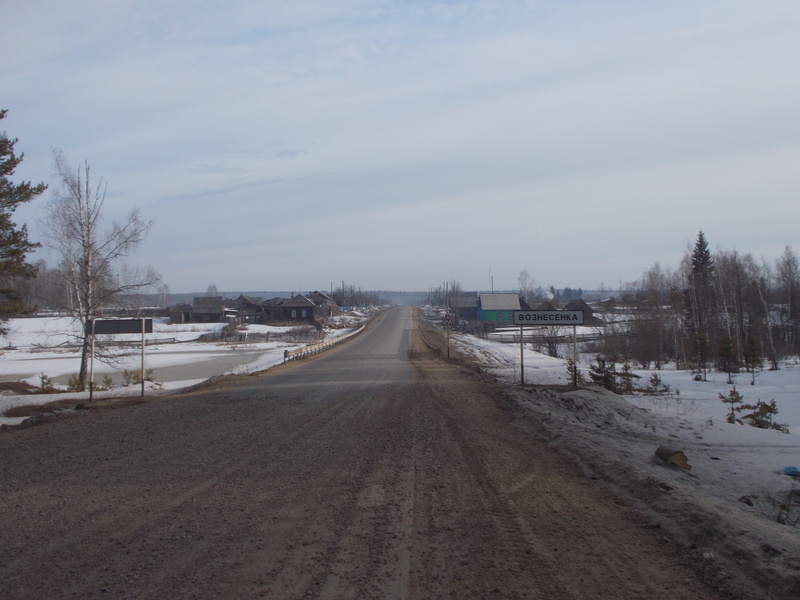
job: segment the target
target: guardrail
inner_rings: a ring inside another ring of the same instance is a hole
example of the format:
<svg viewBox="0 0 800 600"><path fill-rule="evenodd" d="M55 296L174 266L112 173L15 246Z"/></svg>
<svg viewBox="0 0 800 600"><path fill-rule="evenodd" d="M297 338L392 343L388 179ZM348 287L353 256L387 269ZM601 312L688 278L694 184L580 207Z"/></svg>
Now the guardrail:
<svg viewBox="0 0 800 600"><path fill-rule="evenodd" d="M421 327L418 327L418 332L422 341L427 347L438 355L442 354L440 349L435 346L426 339L424 335Z"/></svg>
<svg viewBox="0 0 800 600"><path fill-rule="evenodd" d="M337 345L353 337L363 331L364 325L357 329L344 335L326 341L292 350L286 350L284 354L284 362L301 359L321 352Z"/></svg>

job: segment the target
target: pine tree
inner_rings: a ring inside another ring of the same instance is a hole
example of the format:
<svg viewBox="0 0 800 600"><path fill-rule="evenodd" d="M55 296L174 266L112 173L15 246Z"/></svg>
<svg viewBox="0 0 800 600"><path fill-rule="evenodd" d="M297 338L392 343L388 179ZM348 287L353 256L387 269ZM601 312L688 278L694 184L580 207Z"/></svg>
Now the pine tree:
<svg viewBox="0 0 800 600"><path fill-rule="evenodd" d="M732 375L738 371L738 356L732 339L728 334L724 333L720 337L717 350L720 363L720 369L727 374L728 378L727 383L732 385Z"/></svg>
<svg viewBox="0 0 800 600"><path fill-rule="evenodd" d="M597 355L595 364L590 364L590 376L593 382L611 391L617 392L615 361L607 362L603 355Z"/></svg>
<svg viewBox="0 0 800 600"><path fill-rule="evenodd" d="M708 273L714 268L714 262L704 232L700 230L697 237L691 260L693 273Z"/></svg>
<svg viewBox="0 0 800 600"><path fill-rule="evenodd" d="M734 386L729 392L728 396L726 396L721 393L717 394L722 402L729 405L729 412L726 421L731 424L734 424L741 421L736 418L736 413L742 410L743 396L738 392Z"/></svg>
<svg viewBox="0 0 800 600"><path fill-rule="evenodd" d="M688 301L686 307L691 319L690 326L691 330L696 333L702 333L714 343L716 306L716 295L714 289L714 262L704 232L700 230L690 259L691 269L689 277L689 288L687 292Z"/></svg>
<svg viewBox="0 0 800 600"><path fill-rule="evenodd" d="M711 357L711 351L709 342L705 334L698 332L692 337L691 344L691 355L698 373L702 373L702 380L707 381L707 370L708 362Z"/></svg>
<svg viewBox="0 0 800 600"><path fill-rule="evenodd" d="M750 372L752 376L751 381L751 385L755 385L755 376L757 370L763 367L763 360L760 347L755 337L751 335L746 339L744 350L744 355L743 357L746 370Z"/></svg>
<svg viewBox="0 0 800 600"><path fill-rule="evenodd" d="M745 404L741 407L742 411L752 411L742 416L742 420L747 420L755 427L763 429L769 429L773 427L775 414L776 416L778 412L777 404L774 399L768 403L760 400L754 405Z"/></svg>
<svg viewBox="0 0 800 600"><path fill-rule="evenodd" d="M17 139L8 138L5 132L0 132L0 332L3 329L1 325L14 315L23 314L30 311L14 288L14 281L20 278L28 279L34 276L36 271L34 266L26 262L27 254L40 245L28 240L27 228L24 224L19 227L12 219L13 213L20 204L28 202L44 192L47 186L43 184L33 185L29 182L14 184L10 179L18 165L22 162L24 154L15 155L14 150ZM7 110L0 110L0 120L6 117Z"/></svg>

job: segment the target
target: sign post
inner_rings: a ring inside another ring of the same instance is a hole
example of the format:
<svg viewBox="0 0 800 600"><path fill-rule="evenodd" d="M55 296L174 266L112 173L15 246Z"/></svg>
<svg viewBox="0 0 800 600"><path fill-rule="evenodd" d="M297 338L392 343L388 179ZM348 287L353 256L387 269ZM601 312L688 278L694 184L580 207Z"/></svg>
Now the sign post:
<svg viewBox="0 0 800 600"><path fill-rule="evenodd" d="M443 327L447 329L447 358L450 358L450 329L454 326L455 322L453 318L449 312L446 313L442 323Z"/></svg>
<svg viewBox="0 0 800 600"><path fill-rule="evenodd" d="M91 321L91 343L90 366L90 371L89 394L89 402L93 402L94 376L94 368L95 346L95 328L94 321Z"/></svg>
<svg viewBox="0 0 800 600"><path fill-rule="evenodd" d="M583 311L548 310L513 310L512 322L520 327L520 377L521 385L525 386L523 357L524 355L524 326L573 326L573 351L575 364L577 365L577 325L584 325L584 315Z"/></svg>
<svg viewBox="0 0 800 600"><path fill-rule="evenodd" d="M146 327L146 321L143 317L141 320L141 397L144 397L145 393L145 349L146 343L145 339ZM152 329L152 318L151 321L151 331Z"/></svg>
<svg viewBox="0 0 800 600"><path fill-rule="evenodd" d="M92 402L94 383L94 347L95 335L132 334L141 333L141 395L144 396L145 386L145 333L153 333L153 318L134 318L132 319L89 319L86 324L86 331L92 335L91 346L91 366L89 388L89 398Z"/></svg>

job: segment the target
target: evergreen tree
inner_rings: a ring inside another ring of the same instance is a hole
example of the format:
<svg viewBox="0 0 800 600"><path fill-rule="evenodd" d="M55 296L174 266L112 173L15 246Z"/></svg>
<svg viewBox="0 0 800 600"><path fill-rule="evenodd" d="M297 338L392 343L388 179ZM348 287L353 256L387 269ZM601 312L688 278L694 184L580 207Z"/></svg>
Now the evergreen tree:
<svg viewBox="0 0 800 600"><path fill-rule="evenodd" d="M743 357L746 370L752 374L751 385L755 385L755 380L756 370L763 368L763 359L760 347L755 337L751 335L746 339L744 350L744 355Z"/></svg>
<svg viewBox="0 0 800 600"><path fill-rule="evenodd" d="M711 357L711 352L710 345L706 336L702 333L697 332L692 338L691 343L692 343L691 348L692 358L695 364L697 371L702 374L702 380L707 381L707 374L708 362Z"/></svg>
<svg viewBox="0 0 800 600"><path fill-rule="evenodd" d="M620 381L618 386L621 393L628 394L632 394L634 391L633 379L638 379L640 376L632 372L631 365L626 361L622 366L620 372L616 374Z"/></svg>
<svg viewBox="0 0 800 600"><path fill-rule="evenodd" d="M777 402L773 399L768 403L760 400L754 405L745 404L741 406L741 411L752 411L742 416L742 420L747 420L755 427L763 429L770 429L774 428L774 418L778 413Z"/></svg>
<svg viewBox="0 0 800 600"><path fill-rule="evenodd" d="M714 268L714 262L704 232L700 230L697 237L691 260L692 269L694 273L708 273Z"/></svg>
<svg viewBox="0 0 800 600"><path fill-rule="evenodd" d="M47 186L43 184L33 185L29 182L14 184L10 179L18 165L22 162L24 154L15 155L14 150L17 139L8 138L5 132L0 132L0 331L2 331L2 324L15 314L22 314L30 311L14 288L14 281L21 278L28 279L34 276L36 271L34 266L26 262L27 254L40 245L28 240L27 228L24 224L19 227L12 219L13 213L20 204L28 202L44 192ZM0 120L6 117L7 110L0 110Z"/></svg>
<svg viewBox="0 0 800 600"><path fill-rule="evenodd" d="M728 375L728 384L732 384L732 375L738 371L738 356L732 339L729 335L724 333L720 337L717 350L720 363L720 369Z"/></svg>
<svg viewBox="0 0 800 600"><path fill-rule="evenodd" d="M743 396L738 392L734 386L729 392L730 393L726 396L720 393L718 395L721 401L729 406L728 416L726 417L726 421L731 424L735 424L741 421L736 417L736 413L743 410Z"/></svg>
<svg viewBox="0 0 800 600"><path fill-rule="evenodd" d="M689 298L688 307L692 318L691 327L696 332L702 332L708 337L714 330L715 299L714 288L714 262L704 232L700 230L690 260L691 268L688 294Z"/></svg>
<svg viewBox="0 0 800 600"><path fill-rule="evenodd" d="M612 359L609 363L602 355L597 355L595 364L590 364L590 376L593 382L611 391L617 392L617 388L615 363Z"/></svg>

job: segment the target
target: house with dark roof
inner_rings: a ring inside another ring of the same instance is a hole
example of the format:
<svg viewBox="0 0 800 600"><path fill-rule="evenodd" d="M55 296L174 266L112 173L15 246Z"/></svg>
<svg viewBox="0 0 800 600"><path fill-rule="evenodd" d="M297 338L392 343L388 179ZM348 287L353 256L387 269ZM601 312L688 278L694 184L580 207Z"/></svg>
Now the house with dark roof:
<svg viewBox="0 0 800 600"><path fill-rule="evenodd" d="M545 310L550 311L557 310L550 300L544 300L544 301L538 304L534 309L535 310Z"/></svg>
<svg viewBox="0 0 800 600"><path fill-rule="evenodd" d="M594 316L594 311L583 299L575 299L568 302L564 308L564 310L575 311L579 311L583 312L584 320L584 325L595 326L599 326L603 324L602 320Z"/></svg>
<svg viewBox="0 0 800 600"><path fill-rule="evenodd" d="M170 322L174 324L183 324L192 322L192 318L193 308L191 304L177 304L169 307L168 312Z"/></svg>
<svg viewBox="0 0 800 600"><path fill-rule="evenodd" d="M338 314L338 307L331 296L319 291L314 291L306 294L306 298L310 299L317 306L316 315L318 317L335 316Z"/></svg>
<svg viewBox="0 0 800 600"><path fill-rule="evenodd" d="M198 323L216 323L225 322L227 314L228 315L225 304L221 296L207 296L203 297L195 297L193 303L191 313L191 321Z"/></svg>
<svg viewBox="0 0 800 600"><path fill-rule="evenodd" d="M318 318L331 315L337 309L331 297L318 291L304 295L294 295L289 298L276 297L266 301L258 298L242 294L237 299L224 299L220 296L195 297L192 305L177 305L168 309L173 323L204 322L230 322L249 323L302 322L315 323Z"/></svg>
<svg viewBox="0 0 800 600"><path fill-rule="evenodd" d="M281 302L279 307L280 311L280 318L277 320L286 321L304 321L311 322L315 321L317 305L307 297L300 295L296 295Z"/></svg>
<svg viewBox="0 0 800 600"><path fill-rule="evenodd" d="M326 307L333 303L333 298L325 293L317 291L314 291L307 294L306 293L306 297L320 307Z"/></svg>
<svg viewBox="0 0 800 600"><path fill-rule="evenodd" d="M448 298L448 312L455 315L458 319L471 320L477 319L477 313L479 302L479 298L476 291L471 293L461 293L453 297Z"/></svg>
<svg viewBox="0 0 800 600"><path fill-rule="evenodd" d="M257 298L241 294L235 301L238 319L242 323L263 323L267 322L268 318L267 308L261 298Z"/></svg>

